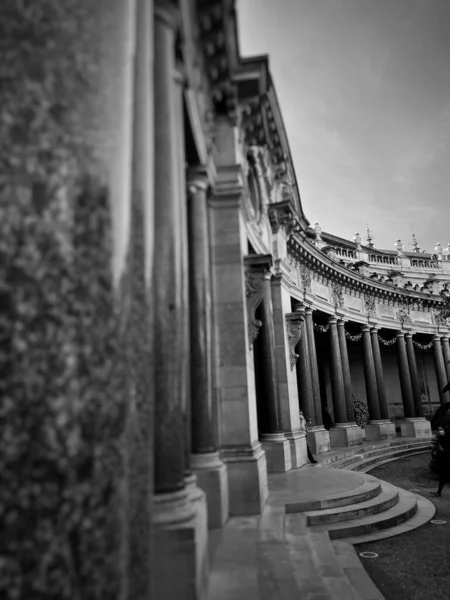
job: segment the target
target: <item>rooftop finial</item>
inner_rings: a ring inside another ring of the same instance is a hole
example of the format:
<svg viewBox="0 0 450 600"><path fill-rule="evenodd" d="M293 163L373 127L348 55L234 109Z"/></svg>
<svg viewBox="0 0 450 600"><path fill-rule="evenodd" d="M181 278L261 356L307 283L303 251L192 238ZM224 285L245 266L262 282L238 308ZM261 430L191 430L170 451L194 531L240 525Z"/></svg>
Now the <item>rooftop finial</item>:
<svg viewBox="0 0 450 600"><path fill-rule="evenodd" d="M414 252L420 252L420 250L416 236L416 235L413 229L412 236L412 242L411 242L414 249Z"/></svg>
<svg viewBox="0 0 450 600"><path fill-rule="evenodd" d="M369 226L367 223L366 228L366 239L367 245L369 248L373 248L374 246L372 233L369 228Z"/></svg>

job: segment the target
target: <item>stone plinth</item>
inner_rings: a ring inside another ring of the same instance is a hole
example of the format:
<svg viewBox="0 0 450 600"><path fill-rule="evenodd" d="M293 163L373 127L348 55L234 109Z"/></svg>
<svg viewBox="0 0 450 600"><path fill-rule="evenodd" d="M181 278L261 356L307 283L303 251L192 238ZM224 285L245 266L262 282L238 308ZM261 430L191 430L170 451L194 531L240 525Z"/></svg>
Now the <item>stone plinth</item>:
<svg viewBox="0 0 450 600"><path fill-rule="evenodd" d="M274 472L285 472L292 469L292 464L291 447L290 443L282 433L276 434L262 434L260 437L262 447L266 454L267 470L269 473Z"/></svg>
<svg viewBox="0 0 450 600"><path fill-rule="evenodd" d="M313 454L318 454L325 453L329 451L331 447L330 440L330 434L325 428L321 427L315 428L309 428L307 435L307 439L310 449Z"/></svg>
<svg viewBox="0 0 450 600"><path fill-rule="evenodd" d="M196 475L198 487L202 489L206 496L208 509L208 528L213 529L222 527L227 522L229 511L229 500L227 470L226 466L220 458L218 452L213 452L206 454L192 455L190 464L193 472Z"/></svg>
<svg viewBox="0 0 450 600"><path fill-rule="evenodd" d="M359 445L363 443L363 433L361 428L353 422L348 424L336 424L330 431L330 439L331 447L347 447Z"/></svg>
<svg viewBox="0 0 450 600"><path fill-rule="evenodd" d="M368 442L384 440L392 439L396 438L395 424L388 420L375 420L370 422L365 426L366 441Z"/></svg>
<svg viewBox="0 0 450 600"><path fill-rule="evenodd" d="M170 598L176 600L203 600L206 596L208 572L209 568L208 551L208 524L206 498L204 493L196 485L194 477L185 488L178 492L155 495L153 502L153 520L156 551L152 568L154 575L154 586L155 596L159 598Z"/></svg>
<svg viewBox="0 0 450 600"><path fill-rule="evenodd" d="M414 437L418 438L423 437L432 437L431 426L429 421L422 417L423 418L408 418L400 423L401 437Z"/></svg>
<svg viewBox="0 0 450 600"><path fill-rule="evenodd" d="M268 496L267 465L265 453L260 444L258 445L252 448L232 451L224 450L223 457L227 467L230 505L229 506L230 516L261 514Z"/></svg>
<svg viewBox="0 0 450 600"><path fill-rule="evenodd" d="M300 431L298 432L289 432L285 433L285 438L289 441L291 452L291 460L293 469L299 468L303 466L308 463L307 451L306 442L306 434Z"/></svg>

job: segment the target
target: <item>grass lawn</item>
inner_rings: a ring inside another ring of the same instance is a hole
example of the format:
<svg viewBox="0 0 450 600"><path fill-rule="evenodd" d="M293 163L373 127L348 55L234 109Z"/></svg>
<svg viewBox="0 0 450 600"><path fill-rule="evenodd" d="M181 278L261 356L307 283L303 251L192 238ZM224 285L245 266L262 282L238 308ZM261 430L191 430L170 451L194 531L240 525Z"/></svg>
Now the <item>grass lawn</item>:
<svg viewBox="0 0 450 600"><path fill-rule="evenodd" d="M429 471L430 452L391 462L373 469L370 474L407 490L413 490L431 500L437 509L434 519L441 519L448 522L444 525L436 525L429 523L411 532L377 542L364 544L356 546L357 552L369 551L376 552L380 556L375 559L361 559L365 568L387 600L436 600L436 598L450 598L450 483L445 486L441 498L430 497L429 492L437 489L437 476Z"/></svg>

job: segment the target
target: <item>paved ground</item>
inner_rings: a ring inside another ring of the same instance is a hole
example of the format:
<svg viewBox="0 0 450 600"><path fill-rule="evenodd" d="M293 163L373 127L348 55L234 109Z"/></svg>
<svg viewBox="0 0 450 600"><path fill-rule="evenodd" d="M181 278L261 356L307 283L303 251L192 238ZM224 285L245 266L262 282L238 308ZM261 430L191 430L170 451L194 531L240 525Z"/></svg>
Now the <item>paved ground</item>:
<svg viewBox="0 0 450 600"><path fill-rule="evenodd" d="M407 490L413 490L433 501L437 509L434 520L438 519L448 521L445 525L427 524L417 530L375 543L370 543L357 546L357 552L370 551L380 554L378 559L362 559L365 568L387 600L433 600L450 597L450 484L444 489L442 498L431 498L429 492L437 489L436 475L431 474L428 467L430 458L428 452L420 455L392 462L374 469L370 474Z"/></svg>

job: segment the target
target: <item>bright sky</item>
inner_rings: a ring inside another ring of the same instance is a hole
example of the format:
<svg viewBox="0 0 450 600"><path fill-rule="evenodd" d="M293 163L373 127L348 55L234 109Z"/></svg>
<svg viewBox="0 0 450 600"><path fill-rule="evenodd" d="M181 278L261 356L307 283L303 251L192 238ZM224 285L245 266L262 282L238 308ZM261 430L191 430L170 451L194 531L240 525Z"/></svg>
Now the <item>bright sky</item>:
<svg viewBox="0 0 450 600"><path fill-rule="evenodd" d="M377 248L394 249L395 240L399 238L405 242L405 250L412 250L410 243L414 227L421 249L431 252L438 241L445 246L450 240L450 0L237 0L240 31L240 49L243 56L268 53L272 72L287 132L306 216L312 222L319 221L323 229L350 239L357 230L364 236L367 220Z"/></svg>

